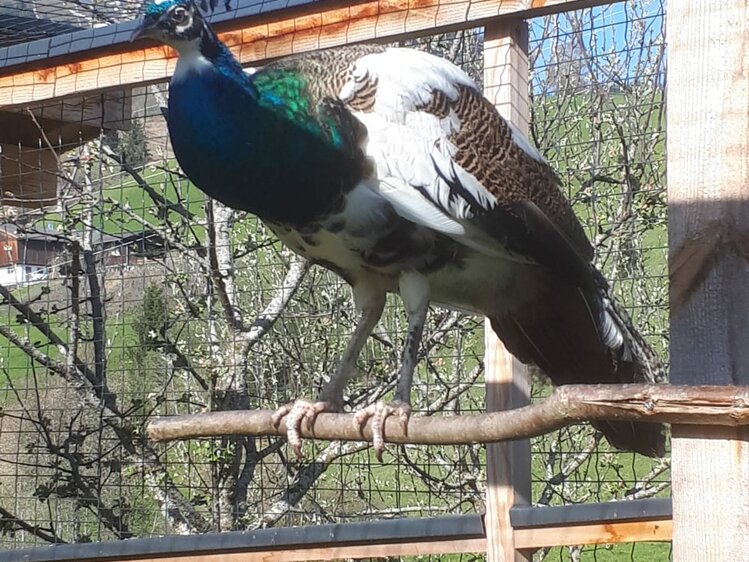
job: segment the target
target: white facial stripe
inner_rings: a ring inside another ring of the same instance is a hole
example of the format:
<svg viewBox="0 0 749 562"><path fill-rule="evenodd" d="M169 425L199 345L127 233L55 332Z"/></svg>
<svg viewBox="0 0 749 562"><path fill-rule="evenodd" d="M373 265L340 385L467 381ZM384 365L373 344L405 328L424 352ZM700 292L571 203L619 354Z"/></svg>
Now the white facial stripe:
<svg viewBox="0 0 749 562"><path fill-rule="evenodd" d="M190 18L186 24L178 26L175 27L175 31L178 35L183 34L192 27L192 19Z"/></svg>
<svg viewBox="0 0 749 562"><path fill-rule="evenodd" d="M202 72L211 68L213 64L200 53L200 42L198 38L191 41L184 41L176 42L173 45L180 53L172 80L172 82L177 82L183 79L187 75L193 72Z"/></svg>

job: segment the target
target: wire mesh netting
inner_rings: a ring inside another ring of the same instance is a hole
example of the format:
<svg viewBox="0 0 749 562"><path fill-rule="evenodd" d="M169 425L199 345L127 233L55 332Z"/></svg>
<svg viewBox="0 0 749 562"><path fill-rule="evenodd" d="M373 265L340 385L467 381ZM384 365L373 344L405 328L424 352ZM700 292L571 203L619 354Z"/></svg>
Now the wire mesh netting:
<svg viewBox="0 0 749 562"><path fill-rule="evenodd" d="M138 13L140 6L136 3L129 1L50 0L0 0L0 47L18 44L61 34L68 33L134 18Z"/></svg>
<svg viewBox="0 0 749 562"><path fill-rule="evenodd" d="M0 254L2 415L0 419L0 548L251 528L479 512L483 511L486 456L482 446L438 447L389 446L381 464L366 443L306 442L304 459L296 460L281 439L226 438L156 445L143 438L147 423L157 416L226 409L273 408L299 397L313 397L333 370L356 320L350 289L334 275L318 267L308 268L253 218L208 201L180 172L170 148L161 108L167 103L166 83L52 103L15 116L19 140L2 139L3 250ZM532 139L558 172L596 249L596 261L646 337L666 361L667 329L664 82L665 74L664 8L660 0L641 0L530 21ZM576 426L533 440L533 503L544 506L667 495L669 463L614 451L589 426ZM413 399L417 414L483 412L483 322L435 307L425 333ZM361 377L347 389L346 407L354 409L389 395L394 387L406 325L400 302L392 298L359 363ZM67 25L90 26L131 17L138 2L37 2L28 14L13 2L3 2L0 17L41 18ZM471 29L406 42L453 60L481 84L483 68L483 30ZM665 560L669 546L640 544L540 550L537 560ZM548 383L534 375L534 399L549 394ZM88 117L98 111L98 126Z"/></svg>
<svg viewBox="0 0 749 562"><path fill-rule="evenodd" d="M538 147L559 174L596 250L595 262L613 286L615 294L627 308L636 324L666 363L668 348L668 311L665 164L665 15L663 1L619 3L602 9L571 12L532 21L530 53L531 60L532 136ZM637 455L614 452L589 426L573 426L533 441L533 501L546 505L654 497L669 493L669 460L653 461ZM584 560L663 560L668 558L669 546L640 544L609 547L571 547L559 550L559 559ZM536 383L533 394L537 398L548 393L548 387Z"/></svg>

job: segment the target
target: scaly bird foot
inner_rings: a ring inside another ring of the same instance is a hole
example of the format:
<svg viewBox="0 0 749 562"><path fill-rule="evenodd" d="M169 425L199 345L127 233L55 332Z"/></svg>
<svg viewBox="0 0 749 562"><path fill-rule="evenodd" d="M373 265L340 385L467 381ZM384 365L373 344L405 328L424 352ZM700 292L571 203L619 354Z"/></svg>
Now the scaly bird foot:
<svg viewBox="0 0 749 562"><path fill-rule="evenodd" d="M385 447L385 441L384 432L386 419L390 416L394 415L398 415L404 433L407 433L407 427L411 412L411 405L401 400L395 400L392 402L378 402L356 412L354 418L354 425L361 432L370 418L372 418L373 447L375 451L377 459L382 462L382 457Z"/></svg>
<svg viewBox="0 0 749 562"><path fill-rule="evenodd" d="M280 407L272 416L272 422L277 428L283 418L285 420L287 431L287 440L298 460L302 458L302 439L300 434L302 423L305 423L307 429L311 429L317 416L322 412L336 412L340 410L333 403L325 401L320 401L314 402L307 400L299 399L292 403Z"/></svg>

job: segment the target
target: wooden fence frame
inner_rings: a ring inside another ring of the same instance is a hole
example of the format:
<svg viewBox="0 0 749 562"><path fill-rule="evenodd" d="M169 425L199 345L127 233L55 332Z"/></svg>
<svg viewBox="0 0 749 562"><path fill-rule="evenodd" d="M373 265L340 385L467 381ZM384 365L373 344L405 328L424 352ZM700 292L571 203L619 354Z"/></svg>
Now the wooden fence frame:
<svg viewBox="0 0 749 562"><path fill-rule="evenodd" d="M669 64L667 126L670 253L672 381L684 384L749 384L749 111L749 19L749 0L677 0L668 4ZM368 0L344 4L324 0L282 10L225 19L216 24L223 38L245 65L322 47L365 41L388 41L476 25L486 25L485 91L504 115L522 129L527 127L527 34L523 18L616 2L605 0ZM257 553L201 554L151 558L163 561L298 560L486 551L491 562L524 561L536 547L577 543L624 542L671 539L671 520L644 515L634 520L518 529L511 527L511 508L528 502L529 453L527 443L489 446L486 537L386 543ZM749 548L749 429L676 425L673 429L673 537L675 562L741 560ZM126 24L111 32L94 30L89 47L40 58L40 44L19 55L10 66L0 58L0 110L50 103L69 96L154 83L170 76L176 59L171 49L159 46L143 48L123 41L131 27ZM493 389L487 399L490 409L522 405L528 396L528 382L522 370L487 329L487 379Z"/></svg>

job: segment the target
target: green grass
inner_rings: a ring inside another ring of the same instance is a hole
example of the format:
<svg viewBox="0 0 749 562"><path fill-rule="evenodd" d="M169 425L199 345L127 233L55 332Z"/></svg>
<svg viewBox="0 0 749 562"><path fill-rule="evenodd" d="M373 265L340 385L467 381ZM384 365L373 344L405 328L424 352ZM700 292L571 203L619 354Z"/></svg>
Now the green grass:
<svg viewBox="0 0 749 562"><path fill-rule="evenodd" d="M105 185L102 195L104 199L110 199L115 203L103 203L94 213L94 229L107 234L119 235L142 232L146 226L130 216L124 207L143 219L147 224L157 228L167 219L176 223L181 219L174 210L160 216L155 201L133 180L115 185ZM205 219L205 196L188 181L173 182L170 174L161 170L145 170L142 176L157 193L172 203L180 203L198 219ZM17 388L26 388L30 383L25 379L32 374L33 362L25 352L0 337L0 367L4 372L4 380L0 381L0 389L8 389L11 384ZM108 357L108 371L122 373L128 347L133 341L132 319L124 318L117 322L108 322L107 335L110 342ZM60 359L61 355L56 347L49 344L44 336L37 330L21 322L17 312L9 306L3 306L0 311L5 317L2 321L13 330L17 336L32 343L41 351L54 359ZM72 227L63 225L63 216L58 212L48 212L35 222L36 228L52 227L65 231ZM49 282L18 289L13 292L24 303L37 297ZM52 315L49 320L53 330L66 342L67 338L62 320ZM84 202L79 202L69 208L65 214L69 217L84 217ZM46 302L43 296L39 304L65 306L65 299L60 292L55 298L58 302ZM81 231L84 227L83 221L77 220L72 223L73 231ZM192 228L199 239L204 235L203 228ZM6 392L0 395L0 404L9 398L10 394ZM84 358L87 352L86 345L82 345L79 355Z"/></svg>
<svg viewBox="0 0 749 562"><path fill-rule="evenodd" d="M135 214L149 225L155 227L163 224L164 220L179 221L180 217L176 211L169 211L162 215L158 205L143 188L132 179L121 183L109 184L105 183L102 193L102 202L94 213L94 227L104 233L114 235L122 235L127 233L142 232L145 227L140 220L131 217L130 213ZM162 170L143 171L143 177L153 190L172 204L180 204L198 219L205 219L205 195L189 182L181 180ZM36 223L37 228L48 226L63 228L63 216L58 212L45 213ZM84 202L79 202L67 210L68 218L84 217ZM83 224L77 220L72 227L76 230L83 230Z"/></svg>
<svg viewBox="0 0 749 562"><path fill-rule="evenodd" d="M8 389L11 384L18 389L26 388L28 384L26 379L32 372L33 363L28 354L4 338L0 338L0 367L3 372L3 377L0 383L0 389ZM0 307L0 320L19 338L30 343L41 352L56 360L60 360L61 356L59 350L48 342L47 338L38 330L27 323L21 322L18 313L8 305ZM44 303L41 284L14 290L13 295L23 302L40 297ZM53 323L52 328L57 334L61 333L59 324ZM0 393L0 403L5 399ZM45 369L39 369L38 374L43 373Z"/></svg>
<svg viewBox="0 0 749 562"><path fill-rule="evenodd" d="M670 559L671 543L642 542L638 543L590 546L584 547L580 558L580 562L665 562ZM551 561L562 559L558 553L565 549L553 549L546 558Z"/></svg>

